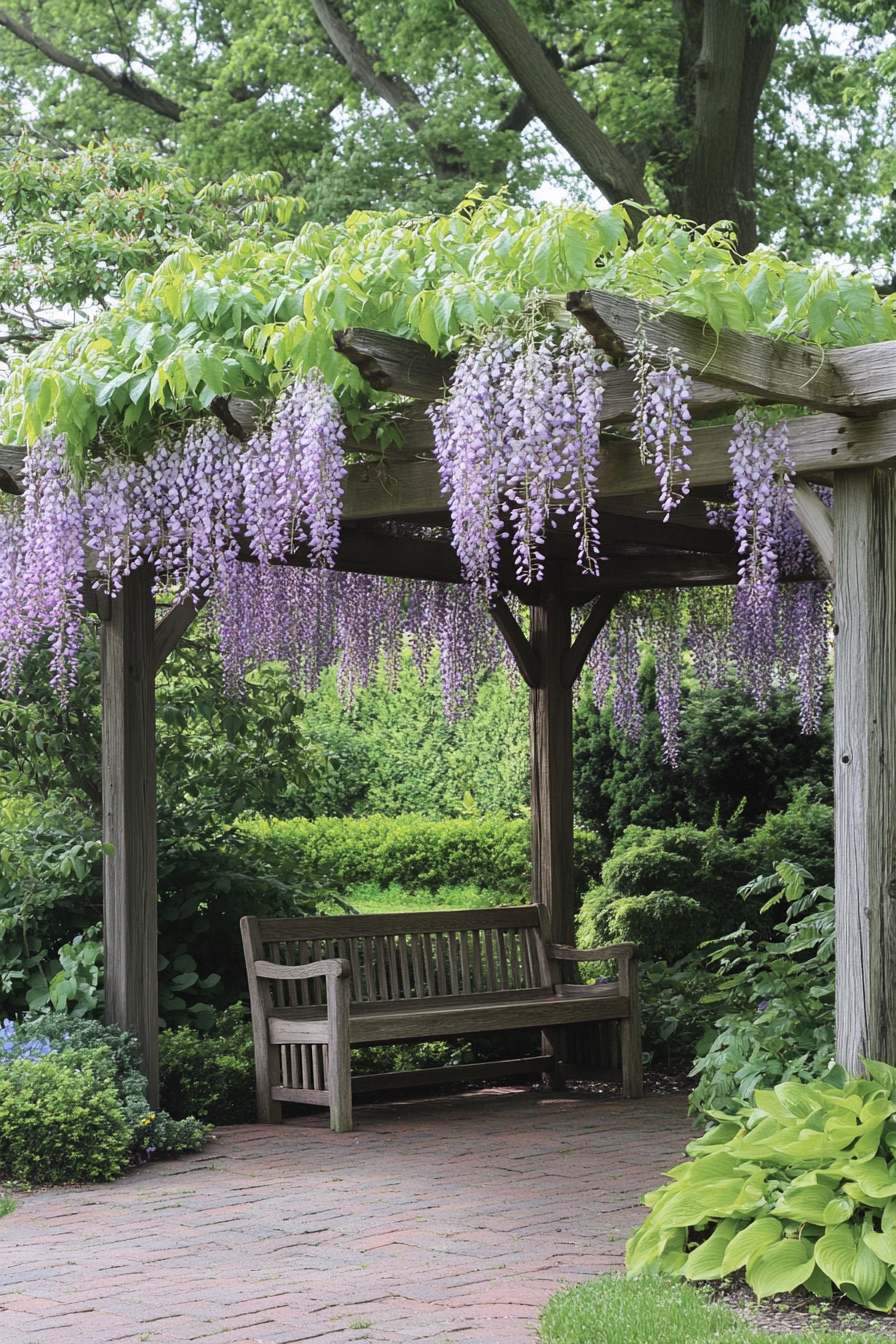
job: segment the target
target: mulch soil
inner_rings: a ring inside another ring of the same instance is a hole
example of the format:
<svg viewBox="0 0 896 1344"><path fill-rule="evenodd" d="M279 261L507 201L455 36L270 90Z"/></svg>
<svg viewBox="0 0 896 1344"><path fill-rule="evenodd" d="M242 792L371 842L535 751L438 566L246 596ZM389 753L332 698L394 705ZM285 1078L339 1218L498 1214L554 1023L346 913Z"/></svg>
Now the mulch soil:
<svg viewBox="0 0 896 1344"><path fill-rule="evenodd" d="M896 1316L877 1313L860 1306L836 1291L831 1301L827 1301L799 1292L780 1294L758 1303L741 1273L723 1282L712 1293L710 1300L728 1305L749 1324L760 1331L787 1333L822 1329L834 1333L873 1333L883 1338L896 1339Z"/></svg>

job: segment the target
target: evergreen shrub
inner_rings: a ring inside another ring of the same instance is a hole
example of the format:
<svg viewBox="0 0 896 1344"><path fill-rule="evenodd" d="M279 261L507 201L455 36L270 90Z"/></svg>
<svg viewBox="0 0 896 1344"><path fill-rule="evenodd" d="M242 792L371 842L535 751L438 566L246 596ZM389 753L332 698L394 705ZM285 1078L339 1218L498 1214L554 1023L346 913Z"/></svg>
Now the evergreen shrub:
<svg viewBox="0 0 896 1344"><path fill-rule="evenodd" d="M175 1119L164 1110L149 1107L138 1042L120 1028L49 1012L16 1025L7 1021L0 1031L0 1175L19 1181L49 1183L113 1179L128 1162L203 1148L208 1128L193 1117Z"/></svg>
<svg viewBox="0 0 896 1344"><path fill-rule="evenodd" d="M290 870L323 872L343 883L373 881L386 888L394 882L407 890L422 889L432 891L444 885L478 883L485 897L511 903L528 898L531 879L530 832L528 821L510 820L500 813L434 821L414 812L396 817L330 817L270 821L257 817L241 826L279 855L280 874L286 878ZM577 881L583 888L598 876L603 855L601 842L594 833L579 830L574 837Z"/></svg>
<svg viewBox="0 0 896 1344"><path fill-rule="evenodd" d="M102 1049L94 1051L66 1050L36 1058L19 1058L0 1068L0 1175L7 1179L28 1184L57 1184L114 1180L128 1163L131 1134L114 1080L110 1053Z"/></svg>

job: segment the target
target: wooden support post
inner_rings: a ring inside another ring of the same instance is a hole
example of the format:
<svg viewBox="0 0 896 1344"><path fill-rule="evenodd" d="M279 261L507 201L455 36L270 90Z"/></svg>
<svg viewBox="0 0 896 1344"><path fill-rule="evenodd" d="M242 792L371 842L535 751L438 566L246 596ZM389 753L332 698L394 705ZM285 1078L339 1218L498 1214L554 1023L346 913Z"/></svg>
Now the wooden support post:
<svg viewBox="0 0 896 1344"><path fill-rule="evenodd" d="M574 945L573 791L573 756L572 741L573 689L563 676L564 661L571 643L571 605L554 591L547 591L543 604L530 608L530 641L539 669L539 683L530 690L530 736L533 900L544 905L549 915L553 942Z"/></svg>
<svg viewBox="0 0 896 1344"><path fill-rule="evenodd" d="M109 619L101 625L103 842L115 848L104 860L105 1020L135 1033L141 1045L150 1105L158 1106L158 1033L155 703L153 637L154 611L152 570L144 564L125 579L120 594L111 602Z"/></svg>
<svg viewBox="0 0 896 1344"><path fill-rule="evenodd" d="M852 1072L861 1072L861 1056L896 1065L896 471L871 467L835 474L835 644L834 751L836 906L836 1041L838 1062Z"/></svg>

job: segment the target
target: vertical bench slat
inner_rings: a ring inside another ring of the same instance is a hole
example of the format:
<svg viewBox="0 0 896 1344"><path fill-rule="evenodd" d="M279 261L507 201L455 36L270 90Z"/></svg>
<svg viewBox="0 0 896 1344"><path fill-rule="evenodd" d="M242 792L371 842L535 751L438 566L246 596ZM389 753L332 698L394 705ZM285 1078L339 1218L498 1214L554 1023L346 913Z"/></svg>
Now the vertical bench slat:
<svg viewBox="0 0 896 1344"><path fill-rule="evenodd" d="M384 938L378 935L375 939L375 949L378 995L379 1001L389 1001L389 991L387 973L387 957Z"/></svg>
<svg viewBox="0 0 896 1344"><path fill-rule="evenodd" d="M499 967L501 979L501 986L504 990L512 988L512 984L507 943L504 929L496 930L499 959Z"/></svg>
<svg viewBox="0 0 896 1344"><path fill-rule="evenodd" d="M455 995L459 993L458 971L457 958L456 935L454 931L450 931L447 936L448 940L449 965L451 988L451 993Z"/></svg>
<svg viewBox="0 0 896 1344"><path fill-rule="evenodd" d="M492 938L493 939L494 930L490 929L485 929L483 933L486 955L486 987L489 992L496 990L495 962Z"/></svg>
<svg viewBox="0 0 896 1344"><path fill-rule="evenodd" d="M363 948L364 960L364 974L366 986L366 1002L373 1002L377 1000L376 984L374 977L375 973L374 966L375 960L371 945L373 940L369 937L364 937L358 941Z"/></svg>
<svg viewBox="0 0 896 1344"><path fill-rule="evenodd" d="M483 974L483 957L481 945L480 931L475 928L472 932L473 961L474 977L474 992L478 993L482 992Z"/></svg>
<svg viewBox="0 0 896 1344"><path fill-rule="evenodd" d="M446 951L443 933L439 932L435 937L435 947L437 982L437 992L441 997L448 993L446 970Z"/></svg>
<svg viewBox="0 0 896 1344"><path fill-rule="evenodd" d="M469 949L469 936L466 930L461 930L459 934L460 948L461 974L461 993L467 993L471 992L471 979Z"/></svg>
<svg viewBox="0 0 896 1344"><path fill-rule="evenodd" d="M401 980L403 996L407 999L412 999L412 979L410 967L408 940L406 934L398 934L397 939L398 955L401 972Z"/></svg>
<svg viewBox="0 0 896 1344"><path fill-rule="evenodd" d="M420 937L419 933L412 933L411 938L411 944L413 960L415 989L416 998L423 998L425 994L425 976Z"/></svg>
<svg viewBox="0 0 896 1344"><path fill-rule="evenodd" d="M529 937L531 931L527 928L522 928L520 932L520 943L522 959L524 988L530 988L535 987L536 981L533 968Z"/></svg>
<svg viewBox="0 0 896 1344"><path fill-rule="evenodd" d="M508 949L511 978L513 988L518 989L522 987L520 969L519 952L520 930L509 930L507 935Z"/></svg>
<svg viewBox="0 0 896 1344"><path fill-rule="evenodd" d="M320 1052L321 1048L317 1043L311 1046L312 1054L313 1086L315 1090L323 1090L323 1082L321 1074L320 1057Z"/></svg>
<svg viewBox="0 0 896 1344"><path fill-rule="evenodd" d="M301 1005L306 1006L311 1002L310 993L310 985L308 981L300 981L298 984L298 991ZM298 949L298 962L301 966L307 964L309 957L308 948L308 944L306 940L299 940L296 945Z"/></svg>
<svg viewBox="0 0 896 1344"><path fill-rule="evenodd" d="M425 965L425 992L427 996L433 996L437 992L433 961L432 936L428 932L421 935Z"/></svg>
<svg viewBox="0 0 896 1344"><path fill-rule="evenodd" d="M352 987L353 999L357 1002L363 1001L363 993L359 958L357 946L357 938L350 937L342 940L342 956L349 960L352 968Z"/></svg>
<svg viewBox="0 0 896 1344"><path fill-rule="evenodd" d="M396 951L396 940L394 935L388 934L385 940L388 953L389 978L390 982L390 999L397 1000L402 997L398 969Z"/></svg>

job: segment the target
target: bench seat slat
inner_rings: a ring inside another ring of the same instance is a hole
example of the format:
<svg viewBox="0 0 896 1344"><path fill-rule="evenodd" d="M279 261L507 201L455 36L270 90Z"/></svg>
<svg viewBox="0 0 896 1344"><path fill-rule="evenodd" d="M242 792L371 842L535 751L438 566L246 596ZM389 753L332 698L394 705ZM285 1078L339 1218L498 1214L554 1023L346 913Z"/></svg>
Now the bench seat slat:
<svg viewBox="0 0 896 1344"><path fill-rule="evenodd" d="M553 996L546 998L510 1002L431 1008L409 1012L398 1009L388 1014L353 1012L350 1018L350 1039L352 1044L430 1039L489 1031L503 1031L529 1027L546 1027L611 1018L622 1019L628 1016L629 1004L626 998L603 996L580 997ZM326 1016L323 1010L318 1018L288 1018L277 1016L269 1019L270 1040L274 1044L326 1041L328 1028Z"/></svg>

